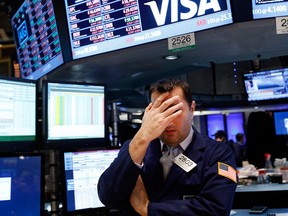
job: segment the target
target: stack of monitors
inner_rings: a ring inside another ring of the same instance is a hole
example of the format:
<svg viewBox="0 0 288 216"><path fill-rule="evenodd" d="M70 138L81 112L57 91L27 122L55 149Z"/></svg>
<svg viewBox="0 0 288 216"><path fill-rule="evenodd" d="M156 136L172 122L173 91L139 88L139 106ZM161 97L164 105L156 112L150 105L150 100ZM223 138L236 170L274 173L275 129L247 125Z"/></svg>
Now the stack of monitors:
<svg viewBox="0 0 288 216"><path fill-rule="evenodd" d="M184 34L203 30L232 23L232 18L230 0L200 1L173 1L165 0L157 2L155 1L131 0L112 1L108 0L89 0L85 1L71 0L65 0L67 19L73 60L102 53L129 47ZM181 41L187 38L179 38Z"/></svg>
<svg viewBox="0 0 288 216"><path fill-rule="evenodd" d="M1 215L10 216L14 215L39 216L43 215L44 205L43 198L44 200L44 185L43 181L44 171L43 163L44 157L40 154L21 153L23 154L7 154L3 155L3 152L0 156L0 187L1 191L0 196L0 203Z"/></svg>
<svg viewBox="0 0 288 216"><path fill-rule="evenodd" d="M65 213L70 214L78 212L92 212L97 213L105 211L105 207L101 202L98 197L98 192L97 187L99 179L101 175L110 165L117 156L119 152L119 149L111 149L102 149L86 151L67 151L63 153L63 160L62 160L64 168L64 183L65 189L64 193L66 196L64 204Z"/></svg>
<svg viewBox="0 0 288 216"><path fill-rule="evenodd" d="M42 77L64 63L58 31L52 0L44 0L40 1L34 0L25 0L18 10L11 19L12 28L16 45L19 65L22 78L36 80Z"/></svg>
<svg viewBox="0 0 288 216"><path fill-rule="evenodd" d="M287 16L288 14L288 1L286 0L252 0L252 3L253 19L255 19L270 18L283 16Z"/></svg>
<svg viewBox="0 0 288 216"><path fill-rule="evenodd" d="M266 101L280 99L284 99L288 98L288 68L278 68L280 69L263 70L263 71L247 73L244 74L244 83L246 91L248 97L248 101Z"/></svg>
<svg viewBox="0 0 288 216"><path fill-rule="evenodd" d="M17 151L31 151L35 150L37 142L36 136L37 134L36 130L37 118L37 109L36 111L37 103L37 86L35 81L16 78L0 77L0 146L0 152Z"/></svg>
<svg viewBox="0 0 288 216"><path fill-rule="evenodd" d="M73 82L46 81L43 84L43 98L42 96L43 104L43 126L44 142L47 148L64 149L79 148L94 147L104 145L108 145L107 139L108 139L105 113L105 85L101 84L97 84Z"/></svg>

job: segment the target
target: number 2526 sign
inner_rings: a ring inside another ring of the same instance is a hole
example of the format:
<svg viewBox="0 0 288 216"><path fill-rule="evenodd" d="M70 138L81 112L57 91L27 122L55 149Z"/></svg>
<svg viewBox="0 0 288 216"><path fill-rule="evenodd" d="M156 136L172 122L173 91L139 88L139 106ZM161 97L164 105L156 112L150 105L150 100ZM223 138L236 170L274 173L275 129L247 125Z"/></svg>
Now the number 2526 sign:
<svg viewBox="0 0 288 216"><path fill-rule="evenodd" d="M277 34L288 34L288 17L276 17L276 28Z"/></svg>
<svg viewBox="0 0 288 216"><path fill-rule="evenodd" d="M188 33L190 34L186 34L173 37L169 38L168 39L168 47L169 51L175 52L176 51L180 51L193 48L195 47L195 34L193 33Z"/></svg>

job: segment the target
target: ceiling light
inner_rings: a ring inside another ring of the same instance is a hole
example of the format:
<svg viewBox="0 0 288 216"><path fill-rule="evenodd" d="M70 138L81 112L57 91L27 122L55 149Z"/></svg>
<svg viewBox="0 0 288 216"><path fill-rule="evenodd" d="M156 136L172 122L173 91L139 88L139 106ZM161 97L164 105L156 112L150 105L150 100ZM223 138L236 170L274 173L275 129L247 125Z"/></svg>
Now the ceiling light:
<svg viewBox="0 0 288 216"><path fill-rule="evenodd" d="M131 77L133 78L138 76L142 74L142 72L137 72L139 73L132 74Z"/></svg>
<svg viewBox="0 0 288 216"><path fill-rule="evenodd" d="M181 56L175 55L168 55L163 57L165 58L163 59L170 60L175 60L179 58Z"/></svg>

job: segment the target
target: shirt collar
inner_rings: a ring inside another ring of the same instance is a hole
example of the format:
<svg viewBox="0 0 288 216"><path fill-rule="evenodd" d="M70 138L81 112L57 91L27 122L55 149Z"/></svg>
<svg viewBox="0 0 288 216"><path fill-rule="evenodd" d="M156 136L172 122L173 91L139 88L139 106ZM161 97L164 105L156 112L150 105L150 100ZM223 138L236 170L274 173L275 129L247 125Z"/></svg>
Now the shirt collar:
<svg viewBox="0 0 288 216"><path fill-rule="evenodd" d="M188 135L185 139L186 140L184 140L179 144L183 150L184 152L188 146L191 142L193 137L194 131L192 127L191 127L190 131ZM164 143L160 140L161 146L161 150L163 147Z"/></svg>

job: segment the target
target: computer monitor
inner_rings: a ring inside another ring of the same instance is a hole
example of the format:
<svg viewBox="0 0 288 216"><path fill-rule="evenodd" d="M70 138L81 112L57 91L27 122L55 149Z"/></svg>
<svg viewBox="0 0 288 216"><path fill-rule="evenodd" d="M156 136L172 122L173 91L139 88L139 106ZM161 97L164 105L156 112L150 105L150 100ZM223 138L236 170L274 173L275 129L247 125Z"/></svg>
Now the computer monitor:
<svg viewBox="0 0 288 216"><path fill-rule="evenodd" d="M65 196L64 209L67 214L71 213L80 212L98 212L105 211L104 206L99 199L98 195L97 186L99 179L101 175L110 165L117 156L119 152L119 149L111 148L109 149L98 149L96 150L84 151L64 152L63 155L64 178Z"/></svg>
<svg viewBox="0 0 288 216"><path fill-rule="evenodd" d="M7 151L31 151L37 148L36 136L37 132L36 126L37 122L37 85L35 81L31 80L27 80L18 78L4 77L0 77L0 152Z"/></svg>
<svg viewBox="0 0 288 216"><path fill-rule="evenodd" d="M0 205L1 215L10 216L22 215L31 216L39 216L43 215L44 208L43 201L44 198L43 157L41 154L36 154L26 153L24 154L0 154Z"/></svg>
<svg viewBox="0 0 288 216"><path fill-rule="evenodd" d="M270 18L279 17L283 16L283 17L287 16L287 10L288 4L287 0L251 0L252 2L253 19L257 19Z"/></svg>
<svg viewBox="0 0 288 216"><path fill-rule="evenodd" d="M257 72L245 73L243 78L247 96L248 101L276 101L276 98L280 102L281 98L283 102L283 99L288 99L288 68L280 68L276 69L269 69Z"/></svg>
<svg viewBox="0 0 288 216"><path fill-rule="evenodd" d="M288 135L288 110L284 110L282 111L274 111L274 121L275 131L276 135Z"/></svg>
<svg viewBox="0 0 288 216"><path fill-rule="evenodd" d="M49 81L45 81L42 86L43 100L43 124L44 142L47 148L54 147L52 148L66 149L77 148L94 147L105 144L106 146L108 138L106 122L105 85L90 83Z"/></svg>
<svg viewBox="0 0 288 216"><path fill-rule="evenodd" d="M36 80L42 77L64 63L58 29L52 0L33 1L29 0L25 0L11 19L11 23L15 41L21 76L22 78Z"/></svg>

